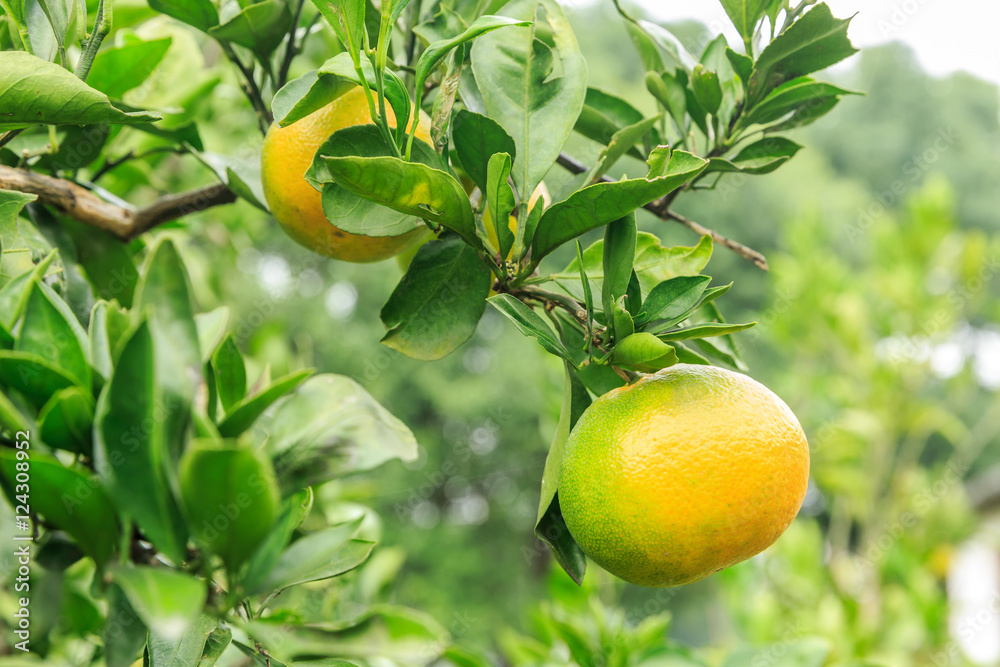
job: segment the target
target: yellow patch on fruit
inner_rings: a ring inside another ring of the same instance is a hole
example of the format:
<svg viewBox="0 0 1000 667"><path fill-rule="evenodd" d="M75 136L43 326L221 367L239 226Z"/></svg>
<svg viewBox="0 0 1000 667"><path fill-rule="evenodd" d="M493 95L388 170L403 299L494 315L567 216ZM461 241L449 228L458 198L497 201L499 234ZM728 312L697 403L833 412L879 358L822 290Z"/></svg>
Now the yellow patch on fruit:
<svg viewBox="0 0 1000 667"><path fill-rule="evenodd" d="M650 587L667 587L691 583L756 555L776 541L794 519L805 496L809 473L809 451L806 438L794 414L773 392L747 376L715 367L678 364L599 397L581 416L565 445L558 491L560 507L569 531L586 554L600 566L628 582Z"/></svg>
<svg viewBox="0 0 1000 667"><path fill-rule="evenodd" d="M362 87L357 87L326 106L286 127L272 126L265 137L262 150L262 178L264 193L272 214L282 227L295 241L316 252L338 260L363 263L380 261L396 255L422 240L424 236L421 228L397 237L374 237L349 233L337 228L326 219L323 211L321 194L303 178L321 144L337 131L347 127L372 123L368 102ZM421 112L415 137L431 143L429 118ZM386 112L390 126L395 126L395 116L388 106Z"/></svg>

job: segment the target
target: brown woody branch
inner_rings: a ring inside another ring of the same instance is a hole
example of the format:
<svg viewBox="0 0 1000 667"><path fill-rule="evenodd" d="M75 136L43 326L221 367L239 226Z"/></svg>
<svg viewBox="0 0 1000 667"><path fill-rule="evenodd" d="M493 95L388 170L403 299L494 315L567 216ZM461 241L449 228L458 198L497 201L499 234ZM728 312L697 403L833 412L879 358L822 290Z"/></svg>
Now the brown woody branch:
<svg viewBox="0 0 1000 667"><path fill-rule="evenodd" d="M700 235L710 235L716 244L723 246L750 261L764 271L768 271L768 263L764 255L758 251L751 248L670 210L673 199L669 196L648 204L644 208L663 220L670 220L680 224ZM574 174L582 174L590 171L585 165L566 153L560 153L558 160L558 164ZM611 178L605 176L600 179L604 182L613 182Z"/></svg>
<svg viewBox="0 0 1000 667"><path fill-rule="evenodd" d="M237 196L223 183L183 193L164 196L144 208L130 209L107 202L85 188L68 180L56 178L21 169L0 166L0 189L17 191L37 195L39 202L53 207L69 217L105 231L123 241L129 241L161 224L178 219L191 213L234 202Z"/></svg>

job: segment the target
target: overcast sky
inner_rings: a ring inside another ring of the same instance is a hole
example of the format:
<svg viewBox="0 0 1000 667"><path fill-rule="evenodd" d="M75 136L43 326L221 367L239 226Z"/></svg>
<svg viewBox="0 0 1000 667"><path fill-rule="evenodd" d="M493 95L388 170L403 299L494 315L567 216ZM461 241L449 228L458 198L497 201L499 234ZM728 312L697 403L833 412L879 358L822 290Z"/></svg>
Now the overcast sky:
<svg viewBox="0 0 1000 667"><path fill-rule="evenodd" d="M936 74L943 74L957 70L965 70L987 79L1000 83L1000 48L997 44L996 30L1000 23L1000 3L996 0L827 0L835 16L842 17L858 14L851 26L850 36L856 45L863 47L894 40L904 41L913 47L925 69ZM625 0L625 5L642 5L653 14L665 20L695 18L717 29L730 26L718 0ZM738 42L734 32L729 32L731 42Z"/></svg>

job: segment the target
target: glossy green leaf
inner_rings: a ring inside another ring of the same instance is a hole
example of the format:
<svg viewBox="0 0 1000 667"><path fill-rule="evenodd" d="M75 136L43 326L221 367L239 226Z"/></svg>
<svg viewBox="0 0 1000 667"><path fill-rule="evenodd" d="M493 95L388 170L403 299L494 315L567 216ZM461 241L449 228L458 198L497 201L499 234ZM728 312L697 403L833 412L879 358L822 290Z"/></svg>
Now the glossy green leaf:
<svg viewBox="0 0 1000 667"><path fill-rule="evenodd" d="M356 87L356 83L348 79L335 76L320 76L317 70L312 70L288 82L274 94L271 104L272 112L276 123L283 128L330 103L342 95Z"/></svg>
<svg viewBox="0 0 1000 667"><path fill-rule="evenodd" d="M743 123L746 125L771 123L803 108L810 109L823 108L831 99L838 100L843 96L857 93L828 83L816 81L808 77L801 77L783 84L772 91L761 102L750 109Z"/></svg>
<svg viewBox="0 0 1000 667"><path fill-rule="evenodd" d="M259 586L257 592L276 591L290 586L333 577L353 569L366 560L373 546L372 542L353 539L361 523L360 518L304 536L292 543L282 554L266 578Z"/></svg>
<svg viewBox="0 0 1000 667"><path fill-rule="evenodd" d="M370 236L397 236L415 231L425 227L420 218L387 207L351 192L334 182L328 170L323 156L340 157L392 157L393 151L373 124L345 128L336 132L317 149L314 159L305 175L305 179L322 191L322 202L325 215L332 224L345 232ZM415 140L411 157L413 161L444 171L444 166L439 155L423 141Z"/></svg>
<svg viewBox="0 0 1000 667"><path fill-rule="evenodd" d="M38 416L39 433L43 442L50 446L90 456L92 448L92 429L94 418L94 402L90 390L79 387L70 387L56 392L42 408Z"/></svg>
<svg viewBox="0 0 1000 667"><path fill-rule="evenodd" d="M251 50L259 58L265 59L271 55L284 39L292 26L293 17L285 0L263 0L246 6L223 23L209 28L208 33L218 40L237 44Z"/></svg>
<svg viewBox="0 0 1000 667"><path fill-rule="evenodd" d="M448 173L417 163L390 157L364 158L360 157L323 157L326 167L339 186L353 193L394 210L440 224L458 233L473 247L480 247L480 242L477 236L470 202L460 183Z"/></svg>
<svg viewBox="0 0 1000 667"><path fill-rule="evenodd" d="M509 218L515 207L515 201L514 194L508 182L512 164L511 156L506 153L497 153L490 158L487 171L487 183L484 192L486 196L492 223L499 246L496 250L501 259L507 258L514 244L515 235L511 230L509 224Z"/></svg>
<svg viewBox="0 0 1000 667"><path fill-rule="evenodd" d="M175 245L171 240L163 240L152 250L136 292L134 313L149 312L148 326L154 341L155 366L158 389L156 396L161 416L159 420L164 438L165 454L175 461L179 459L190 418L190 407L193 401L195 384L191 379L200 377L202 366L197 328L194 318L191 292L187 271Z"/></svg>
<svg viewBox="0 0 1000 667"><path fill-rule="evenodd" d="M501 125L515 142L516 152L512 174L519 193L531 193L554 163L573 129L584 103L586 92L587 68L573 32L559 4L554 0L514 0L503 7L504 14L519 20L534 22L530 29L496 31L479 39L473 45L472 66L489 115Z"/></svg>
<svg viewBox="0 0 1000 667"><path fill-rule="evenodd" d="M0 350L0 383L19 392L39 409L58 391L65 388L78 385L78 381L43 356L31 353L7 350Z"/></svg>
<svg viewBox="0 0 1000 667"><path fill-rule="evenodd" d="M248 429L261 414L276 401L291 392L312 374L312 370L303 370L285 375L258 392L250 394L232 408L218 427L221 436L225 438L235 438Z"/></svg>
<svg viewBox="0 0 1000 667"><path fill-rule="evenodd" d="M207 549L221 558L230 572L235 572L267 536L277 515L279 504L279 493L270 462L252 450L203 445L190 448L181 461L179 475L180 487L187 515L194 537Z"/></svg>
<svg viewBox="0 0 1000 667"><path fill-rule="evenodd" d="M738 153L732 160L717 158L711 158L707 171L748 173L746 174L762 174L771 173L792 158L803 147L797 143L782 137L767 137L749 145Z"/></svg>
<svg viewBox="0 0 1000 667"><path fill-rule="evenodd" d="M452 123L453 142L462 166L481 192L486 192L487 184L488 164L493 155L500 153L507 153L513 161L516 157L516 147L514 141L496 121L486 116L463 109L457 112Z"/></svg>
<svg viewBox="0 0 1000 667"><path fill-rule="evenodd" d="M753 60L748 56L738 53L727 47L724 54L745 88L749 85L750 80L753 70Z"/></svg>
<svg viewBox="0 0 1000 667"><path fill-rule="evenodd" d="M163 636L158 632L150 630L148 642L149 667L193 667L199 665L209 636L219 625L219 619L206 615L201 615L193 623L180 637Z"/></svg>
<svg viewBox="0 0 1000 667"><path fill-rule="evenodd" d="M205 584L189 574L160 567L137 566L117 568L112 575L112 581L121 588L134 610L153 634L165 640L178 639L201 618L200 613L205 603L206 593Z"/></svg>
<svg viewBox="0 0 1000 667"><path fill-rule="evenodd" d="M312 0L317 8L333 29L340 42L354 63L363 61L360 56L364 41L366 0Z"/></svg>
<svg viewBox="0 0 1000 667"><path fill-rule="evenodd" d="M695 65L694 59L675 35L664 27L652 22L635 18L623 9L619 0L614 0L617 10L623 18L630 37L637 49L646 70L659 72L676 66L688 71Z"/></svg>
<svg viewBox="0 0 1000 667"><path fill-rule="evenodd" d="M389 331L381 341L386 345L412 357L423 360L436 360L450 354L472 336L485 309L485 303L492 281L492 273L473 248L456 236L449 235L423 245L418 251L406 273L381 310L381 320Z"/></svg>
<svg viewBox="0 0 1000 667"><path fill-rule="evenodd" d="M679 276L662 282L652 289L642 305L642 312L636 320L636 326L641 328L645 323L661 320L673 321L683 317L698 305L711 279L707 276Z"/></svg>
<svg viewBox="0 0 1000 667"><path fill-rule="evenodd" d="M159 114L145 111L125 112L112 106L106 95L90 87L64 68L23 52L3 50L0 54L0 131L22 128L37 124L72 125L104 123L122 124L153 121L160 118Z"/></svg>
<svg viewBox="0 0 1000 667"><path fill-rule="evenodd" d="M90 387L90 368L87 357L89 347L86 334L66 304L44 283L38 282L30 289L19 334L15 346L15 350L40 355L75 379L78 385Z"/></svg>
<svg viewBox="0 0 1000 667"><path fill-rule="evenodd" d="M197 663L195 667L212 667L221 659L222 655L229 646L232 640L232 632L230 628L221 622L208 636L206 640L201 658Z"/></svg>
<svg viewBox="0 0 1000 667"><path fill-rule="evenodd" d="M562 567L578 584L582 582L586 567L586 557L567 529L559 507L557 492L564 446L574 425L591 402L590 396L580 379L567 364L565 370L564 396L560 416L546 459L541 485L541 494L535 529L535 534L552 547L554 555Z"/></svg>
<svg viewBox="0 0 1000 667"><path fill-rule="evenodd" d="M635 215L631 214L608 224L605 229L602 264L604 279L602 283L602 307L605 313L613 312L615 302L621 297L626 295L633 270L633 264L636 248L637 235Z"/></svg>
<svg viewBox="0 0 1000 667"><path fill-rule="evenodd" d="M601 179L617 162L620 158L629 153L635 153L642 155L635 148L636 144L649 135L662 118L658 115L625 127L614 133L611 139L599 155L594 167L588 174L588 181L593 182Z"/></svg>
<svg viewBox="0 0 1000 667"><path fill-rule="evenodd" d="M749 88L749 101L752 106L765 97L771 90L785 82L826 68L852 55L857 51L852 45L847 35L850 19L835 19L826 3L819 3L787 28L764 49L756 61Z"/></svg>
<svg viewBox="0 0 1000 667"><path fill-rule="evenodd" d="M583 108L574 127L576 132L602 145L608 145L616 133L626 127L643 121L643 114L625 100L596 88L588 88ZM642 159L642 155L637 151L629 151L633 156Z"/></svg>
<svg viewBox="0 0 1000 667"><path fill-rule="evenodd" d="M517 26L522 27L531 25L531 20L520 20L503 16L495 16L485 15L478 18L465 30L458 35L429 44L417 62L415 70L415 84L418 88L422 87L427 78L447 54L457 47L485 34L504 27Z"/></svg>
<svg viewBox="0 0 1000 667"><path fill-rule="evenodd" d="M86 470L65 466L54 458L33 450L30 455L30 505L32 512L41 515L47 522L70 535L81 549L100 566L107 562L118 543L119 525L116 511L111 501L99 483ZM17 473L18 452L7 448L0 450L0 470L3 476L3 488L9 499L20 493L15 477Z"/></svg>
<svg viewBox="0 0 1000 667"><path fill-rule="evenodd" d="M170 490L164 470L167 457L159 379L156 373L153 344L153 335L147 322L142 322L125 342L110 380L102 392L96 409L95 426L95 464L119 510L134 519L150 541L173 561L179 563L184 560L187 531L178 506Z"/></svg>
<svg viewBox="0 0 1000 667"><path fill-rule="evenodd" d="M100 52L94 61L87 79L88 85L114 99L120 99L127 92L141 85L151 75L168 51L172 43L172 37L146 41L135 40Z"/></svg>
<svg viewBox="0 0 1000 667"><path fill-rule="evenodd" d="M312 378L301 386L296 393L280 403L262 427L269 436L267 447L272 457L282 490L286 494L308 486L321 484L348 474L372 469L392 459L411 461L417 458L417 443L410 429L382 406L355 381L340 375L324 374Z"/></svg>
<svg viewBox="0 0 1000 667"><path fill-rule="evenodd" d="M156 11L174 18L182 22L207 32L211 27L219 24L219 16L215 6L210 0L148 0L150 7Z"/></svg>
<svg viewBox="0 0 1000 667"><path fill-rule="evenodd" d="M259 590L264 581L276 564L290 542L294 532L305 520L312 508L314 496L312 489L307 487L282 501L279 515L270 528L269 532L262 542L249 558L246 570L241 579L244 587L248 590Z"/></svg>
<svg viewBox="0 0 1000 667"><path fill-rule="evenodd" d="M246 391L246 366L242 355L231 335L228 335L216 351L212 359L212 364L215 374L215 382L220 402L224 411L228 413L230 409L245 397Z"/></svg>
<svg viewBox="0 0 1000 667"><path fill-rule="evenodd" d="M676 330L664 332L657 332L657 337L662 340L667 341L676 341L727 335L748 329L754 326L757 323L735 324L730 324L719 322L710 322Z"/></svg>
<svg viewBox="0 0 1000 667"><path fill-rule="evenodd" d="M673 151L665 172L653 178L628 179L616 182L599 183L586 187L546 210L541 219L533 244L533 262L537 263L543 257L564 243L592 229L600 227L620 218L684 185L703 171L708 162L694 155L681 151Z"/></svg>
<svg viewBox="0 0 1000 667"><path fill-rule="evenodd" d="M720 0L723 7L745 43L749 44L753 38L756 25L763 16L769 0Z"/></svg>
<svg viewBox="0 0 1000 667"><path fill-rule="evenodd" d="M98 374L101 380L100 384L112 376L113 360L119 342L130 326L128 312L120 308L117 302L98 301L95 305L90 318L88 335L90 347L90 355L93 368Z"/></svg>
<svg viewBox="0 0 1000 667"><path fill-rule="evenodd" d="M7 190L0 190L0 248L2 252L0 256L0 280L10 280L27 273L33 268L31 249L25 244L18 230L18 216L27 204L37 199L36 195ZM0 311L0 318L8 317L8 312ZM0 97L0 113L2 113L2 105L3 97ZM14 315L10 314L12 323Z"/></svg>
<svg viewBox="0 0 1000 667"><path fill-rule="evenodd" d="M523 335L533 337L550 353L561 357L567 360L572 360L572 356L549 325L532 309L519 300L508 294L498 294L488 299L491 305L512 322Z"/></svg>

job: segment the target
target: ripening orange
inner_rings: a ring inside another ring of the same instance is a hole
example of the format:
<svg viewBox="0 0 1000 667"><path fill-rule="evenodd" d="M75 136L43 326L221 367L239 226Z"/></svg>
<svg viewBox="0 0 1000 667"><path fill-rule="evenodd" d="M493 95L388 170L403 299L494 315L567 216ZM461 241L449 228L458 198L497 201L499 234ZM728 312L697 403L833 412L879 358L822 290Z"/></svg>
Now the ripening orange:
<svg viewBox="0 0 1000 667"><path fill-rule="evenodd" d="M784 402L767 388L745 375L710 366L677 364L596 399L581 416L565 445L557 497L566 525L580 547L597 564L626 581L645 586L668 587L691 583L756 555L776 541L794 519L805 496L809 472L809 448L799 422Z"/></svg>
<svg viewBox="0 0 1000 667"><path fill-rule="evenodd" d="M271 126L265 138L262 150L262 178L264 193L272 214L283 228L295 241L316 252L335 259L359 263L374 262L390 258L425 239L424 228L397 237L372 237L344 232L330 223L323 213L321 194L303 178L318 148L336 131L351 126L373 123L364 89L356 87L326 106L286 127ZM431 143L429 118L421 112L415 137ZM395 116L388 106L386 112L390 126L395 126Z"/></svg>

